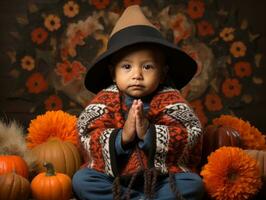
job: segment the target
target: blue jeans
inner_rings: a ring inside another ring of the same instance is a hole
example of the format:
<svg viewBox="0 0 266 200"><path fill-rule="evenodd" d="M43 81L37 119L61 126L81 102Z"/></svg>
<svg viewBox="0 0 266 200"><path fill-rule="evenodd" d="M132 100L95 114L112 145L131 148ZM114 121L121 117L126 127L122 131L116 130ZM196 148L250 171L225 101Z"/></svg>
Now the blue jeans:
<svg viewBox="0 0 266 200"><path fill-rule="evenodd" d="M72 184L74 193L76 197L80 200L112 200L113 198L112 190L114 178L107 175L88 168L85 168L80 170L75 173L72 179ZM188 172L189 173L179 173L175 174L175 178L176 186L180 194L187 200L197 200L202 199L204 192L202 180L197 174ZM169 177L158 179L155 190L155 200L174 200L175 198L173 193L169 186ZM143 190L143 183L135 182L136 187L132 187L130 194L130 199L135 200L144 200L145 198ZM121 186L121 190L122 194L126 191L127 187L122 185Z"/></svg>

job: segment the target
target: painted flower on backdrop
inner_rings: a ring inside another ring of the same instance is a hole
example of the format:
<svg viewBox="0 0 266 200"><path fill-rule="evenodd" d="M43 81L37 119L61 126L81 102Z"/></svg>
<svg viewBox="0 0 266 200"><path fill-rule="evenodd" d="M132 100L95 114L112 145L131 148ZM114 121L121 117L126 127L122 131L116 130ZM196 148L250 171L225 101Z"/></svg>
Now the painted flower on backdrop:
<svg viewBox="0 0 266 200"><path fill-rule="evenodd" d="M43 28L41 27L37 27L39 28L35 28L31 33L31 38L33 42L39 45L45 42L48 36L48 32Z"/></svg>
<svg viewBox="0 0 266 200"><path fill-rule="evenodd" d="M170 20L170 27L173 31L174 37L174 42L175 44L179 43L182 40L188 39L192 34L194 28L192 24L185 15L181 13L177 13L177 14L171 17Z"/></svg>
<svg viewBox="0 0 266 200"><path fill-rule="evenodd" d="M73 61L72 63L66 60L61 63L57 63L57 65L55 71L56 72L58 76L62 77L63 84L68 84L75 79L80 80L81 80L83 74L85 74L86 70L86 68L78 61Z"/></svg>
<svg viewBox="0 0 266 200"><path fill-rule="evenodd" d="M234 40L235 36L234 37L235 28L230 27L226 27L220 32L219 36L226 42L229 42Z"/></svg>
<svg viewBox="0 0 266 200"><path fill-rule="evenodd" d="M54 110L62 110L63 107L63 103L61 98L56 95L52 95L50 96L45 100L44 105L45 103L45 108L47 111Z"/></svg>
<svg viewBox="0 0 266 200"><path fill-rule="evenodd" d="M90 0L90 3L98 9L103 9L107 7L110 3L110 0Z"/></svg>
<svg viewBox="0 0 266 200"><path fill-rule="evenodd" d="M76 16L79 12L79 4L78 4L73 1L68 1L65 5L64 3L63 9L64 15L70 18L72 18Z"/></svg>
<svg viewBox="0 0 266 200"><path fill-rule="evenodd" d="M21 67L26 70L28 71L32 71L35 67L35 61L33 57L29 56L24 56L21 60Z"/></svg>
<svg viewBox="0 0 266 200"><path fill-rule="evenodd" d="M53 32L58 30L61 26L61 20L57 15L49 14L46 18L45 16L44 25L49 31Z"/></svg>
<svg viewBox="0 0 266 200"><path fill-rule="evenodd" d="M199 0L190 0L188 3L187 12L189 16L193 19L197 19L202 17L204 15L205 9L205 3L203 1Z"/></svg>
<svg viewBox="0 0 266 200"><path fill-rule="evenodd" d="M103 30L103 26L98 22L98 17L99 19L100 15L95 13L93 15L88 17L85 21L80 20L76 23L72 23L67 27L66 32L66 37L64 41L62 42L61 47L61 59L63 60L67 59L68 56L75 57L77 54L77 49L76 51L77 46L81 46L85 44L85 43L84 39L100 30Z"/></svg>
<svg viewBox="0 0 266 200"><path fill-rule="evenodd" d="M233 42L230 48L230 53L236 58L242 57L245 56L247 49L246 45L241 41L237 41Z"/></svg>
<svg viewBox="0 0 266 200"><path fill-rule="evenodd" d="M242 78L251 76L252 72L252 68L250 63L248 62L242 61L240 61L234 64L234 70L237 77Z"/></svg>
<svg viewBox="0 0 266 200"><path fill-rule="evenodd" d="M46 80L42 74L38 72L33 73L29 78L28 78L26 82L26 86L28 90L29 94L30 93L38 94L47 90L48 89L48 85Z"/></svg>
<svg viewBox="0 0 266 200"><path fill-rule="evenodd" d="M222 84L222 91L224 95L228 98L236 97L240 95L242 88L242 86L238 79L234 78L230 79L225 79L223 83Z"/></svg>

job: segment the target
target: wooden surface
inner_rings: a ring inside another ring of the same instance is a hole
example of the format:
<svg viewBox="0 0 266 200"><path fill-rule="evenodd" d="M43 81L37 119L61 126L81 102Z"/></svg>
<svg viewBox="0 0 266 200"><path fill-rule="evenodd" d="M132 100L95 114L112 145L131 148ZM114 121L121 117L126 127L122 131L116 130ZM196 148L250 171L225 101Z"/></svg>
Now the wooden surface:
<svg viewBox="0 0 266 200"><path fill-rule="evenodd" d="M13 118L18 120L26 127L30 119L34 118L29 109L35 103L25 99L19 99L9 98L14 90L15 82L10 80L6 73L7 69L6 67L9 61L4 51L8 48L10 44L14 44L14 40L9 36L8 32L15 30L15 20L14 16L24 12L26 8L26 0L0 0L0 5L0 56L0 117L6 119L11 119ZM239 14L241 19L247 19L253 32L261 35L258 46L259 50L264 54L262 61L262 68L260 68L261 73L264 78L264 82L266 79L266 21L266 14L265 10L266 6L266 1L262 0L247 0L243 1L239 0L216 0L227 8L233 5L239 8ZM263 132L266 133L266 122L264 114L266 111L266 100L265 83L259 87L259 91L253 103L243 108L236 110L236 114L244 119L249 121ZM34 0L39 2L46 0Z"/></svg>

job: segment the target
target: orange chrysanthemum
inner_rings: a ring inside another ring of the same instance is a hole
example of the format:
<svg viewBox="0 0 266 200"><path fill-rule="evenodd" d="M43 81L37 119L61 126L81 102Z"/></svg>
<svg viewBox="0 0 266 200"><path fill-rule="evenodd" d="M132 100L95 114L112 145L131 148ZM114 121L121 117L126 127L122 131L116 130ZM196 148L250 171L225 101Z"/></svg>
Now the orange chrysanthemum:
<svg viewBox="0 0 266 200"><path fill-rule="evenodd" d="M251 157L243 150L239 148L235 147L221 147L210 155L208 158L208 162L203 168L200 174L203 176L203 180L206 189L209 194L213 198L217 200L224 200L228 199L233 200L244 200L249 199L256 194L262 185L260 175L258 164L256 160Z"/></svg>
<svg viewBox="0 0 266 200"><path fill-rule="evenodd" d="M48 138L55 137L59 138L64 141L69 141L76 145L77 145L78 133L76 127L77 118L74 116L60 110L58 111L47 111L45 114L36 116L36 119L32 120L30 124L28 129L28 133L26 138L27 142L27 147L32 148L42 143L47 142Z"/></svg>
<svg viewBox="0 0 266 200"><path fill-rule="evenodd" d="M250 125L250 123L248 122L243 121L243 120L233 116L229 115L222 115L218 118L213 119L213 124L218 125L223 125L231 127L237 131L240 135L242 139L243 143L243 148L246 149L257 149L259 150L266 149L266 139L264 135L256 128Z"/></svg>

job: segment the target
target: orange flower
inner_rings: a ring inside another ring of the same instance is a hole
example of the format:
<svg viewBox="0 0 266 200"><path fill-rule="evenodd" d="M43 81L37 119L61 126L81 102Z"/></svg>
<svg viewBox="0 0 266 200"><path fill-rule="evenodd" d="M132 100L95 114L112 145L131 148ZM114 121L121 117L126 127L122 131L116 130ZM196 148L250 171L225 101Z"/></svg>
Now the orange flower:
<svg viewBox="0 0 266 200"><path fill-rule="evenodd" d="M214 94L209 94L207 95L206 96L205 101L205 105L208 110L211 111L219 111L221 110L223 106L221 100L221 99L218 95Z"/></svg>
<svg viewBox="0 0 266 200"><path fill-rule="evenodd" d="M67 1L69 2L65 3L63 7L64 15L70 18L74 17L75 16L79 13L79 5L73 1Z"/></svg>
<svg viewBox="0 0 266 200"><path fill-rule="evenodd" d="M127 7L129 6L138 4L139 6L142 2L142 0L124 0L124 6Z"/></svg>
<svg viewBox="0 0 266 200"><path fill-rule="evenodd" d="M73 144L77 145L77 131L76 126L77 118L74 116L60 110L58 111L48 111L44 114L42 115L38 115L35 119L31 120L30 125L29 123L28 133L26 138L27 142L27 147L32 148L47 141L49 139L47 138L55 137L59 138L64 141L68 141L73 143Z"/></svg>
<svg viewBox="0 0 266 200"><path fill-rule="evenodd" d="M214 30L212 24L211 25L208 21L204 20L200 22L197 25L198 30L198 34L201 36L208 36L214 34Z"/></svg>
<svg viewBox="0 0 266 200"><path fill-rule="evenodd" d="M41 73L36 72L36 73L33 74L28 78L26 82L26 86L28 90L29 93L33 93L37 94L46 90L47 90L48 86L48 85L46 81Z"/></svg>
<svg viewBox="0 0 266 200"><path fill-rule="evenodd" d="M35 67L35 60L30 56L24 56L21 60L21 65L23 69L30 71L34 69Z"/></svg>
<svg viewBox="0 0 266 200"><path fill-rule="evenodd" d="M230 48L230 51L233 56L237 58L244 56L245 56L247 48L244 43L240 41L235 41L237 42L233 42Z"/></svg>
<svg viewBox="0 0 266 200"><path fill-rule="evenodd" d="M227 42L232 41L234 38L234 34L233 34L235 30L235 29L230 27L226 27L219 33L221 34L219 34L222 39Z"/></svg>
<svg viewBox="0 0 266 200"><path fill-rule="evenodd" d="M242 139L243 145L242 143L242 147L246 149L250 149L265 150L266 148L266 136L265 136L256 128L250 125L250 123L238 118L230 115L221 115L221 117L214 119L213 120L213 124L216 125L222 125L231 127L237 131L240 135Z"/></svg>
<svg viewBox="0 0 266 200"><path fill-rule="evenodd" d="M50 96L46 99L44 103L45 105L46 110L61 110L62 108L62 104L63 104L61 99L57 96L55 95L51 95L53 96Z"/></svg>
<svg viewBox="0 0 266 200"><path fill-rule="evenodd" d="M59 17L55 15L50 14L50 15L47 16L44 21L44 25L48 30L52 32L58 30L61 26L61 21Z"/></svg>
<svg viewBox="0 0 266 200"><path fill-rule="evenodd" d="M258 192L262 185L258 164L256 160L251 157L243 150L239 148L235 147L222 147L210 154L208 158L208 162L203 168L200 174L203 176L203 180L206 189L209 194L213 198L217 200L224 200L228 199L233 200L244 200L249 199L253 196Z"/></svg>
<svg viewBox="0 0 266 200"><path fill-rule="evenodd" d="M192 19L196 19L202 17L204 15L205 9L205 5L203 1L201 0L190 0L188 4L188 11L187 9L188 14Z"/></svg>
<svg viewBox="0 0 266 200"><path fill-rule="evenodd" d="M47 39L48 35L48 33L44 28L40 27L35 29L31 32L31 38L33 42L39 45L43 43Z"/></svg>
<svg viewBox="0 0 266 200"><path fill-rule="evenodd" d="M109 5L110 1L111 0L91 0L91 4L93 5L98 9L103 9L107 7Z"/></svg>
<svg viewBox="0 0 266 200"><path fill-rule="evenodd" d="M190 102L190 106L195 110L193 111L202 110L203 110L203 106L201 100L198 99Z"/></svg>
<svg viewBox="0 0 266 200"><path fill-rule="evenodd" d="M55 70L58 75L63 77L63 83L68 83L75 79L81 79L81 74L84 73L85 73L86 69L80 62L76 61L75 61L72 63L66 60L62 62L64 63L58 63L56 68Z"/></svg>
<svg viewBox="0 0 266 200"><path fill-rule="evenodd" d="M234 65L234 69L237 76L241 78L245 77L249 77L250 76L252 72L251 65L249 62L240 61L238 62Z"/></svg>
<svg viewBox="0 0 266 200"><path fill-rule="evenodd" d="M238 79L233 78L235 79L227 79L223 82L222 87L222 91L226 97L231 98L235 96L239 96L241 92L242 87L238 80Z"/></svg>

